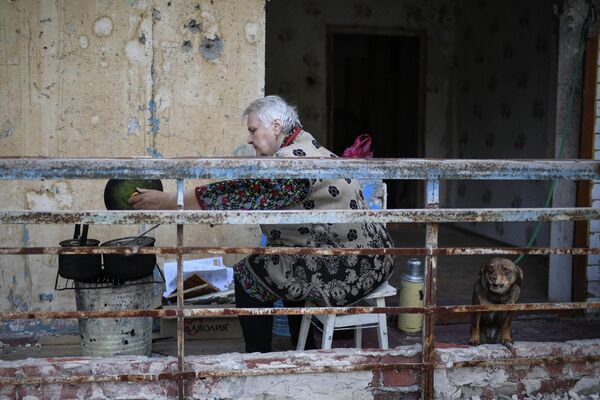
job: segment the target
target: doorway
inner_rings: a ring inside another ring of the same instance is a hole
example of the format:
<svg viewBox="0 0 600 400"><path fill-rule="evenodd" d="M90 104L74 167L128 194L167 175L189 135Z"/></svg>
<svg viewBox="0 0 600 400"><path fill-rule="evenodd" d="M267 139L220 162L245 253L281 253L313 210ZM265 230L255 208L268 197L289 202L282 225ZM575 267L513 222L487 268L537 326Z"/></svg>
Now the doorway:
<svg viewBox="0 0 600 400"><path fill-rule="evenodd" d="M423 40L421 35L402 31L347 27L330 27L328 31L327 71L328 147L340 156L344 149L350 146L358 135L368 133L372 139L372 150L375 158L415 158L423 156L422 121L422 92ZM388 194L388 208L411 208L422 207L422 186L418 181L398 180L387 180Z"/></svg>

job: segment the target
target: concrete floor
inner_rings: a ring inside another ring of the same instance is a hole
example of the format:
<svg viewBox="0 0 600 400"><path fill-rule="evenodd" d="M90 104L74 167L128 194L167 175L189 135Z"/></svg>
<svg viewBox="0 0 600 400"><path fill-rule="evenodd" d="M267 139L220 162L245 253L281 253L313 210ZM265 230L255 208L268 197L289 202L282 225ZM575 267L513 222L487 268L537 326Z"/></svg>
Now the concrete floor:
<svg viewBox="0 0 600 400"><path fill-rule="evenodd" d="M437 303L443 305L470 304L473 286L478 277L480 267L497 255L472 255L470 256L444 256L438 257L438 270ZM518 264L524 270L524 280L521 292L520 302L545 302L547 298L548 272L548 256L532 256L528 255ZM445 224L439 224L439 247L512 247L486 238ZM396 247L425 247L425 224L389 224L388 228L393 237ZM395 270L390 280L391 284L396 287L400 287L400 278L409 256L396 256ZM389 305L397 305L397 301L390 298ZM506 256L513 261L516 256Z"/></svg>
<svg viewBox="0 0 600 400"><path fill-rule="evenodd" d="M547 314L527 314L519 315L513 324L513 338L517 341L528 341L547 342L600 338L600 319L573 315ZM493 256L454 256L438 258L438 304L470 304L472 287L478 275L479 267ZM7 340L0 338L6 345L0 349L0 360L12 360L33 357L65 357L81 355L78 335L63 335L51 337L41 337L34 340ZM521 264L525 272L521 302L546 302L547 280L547 258L539 256L527 256ZM204 340L186 340L185 353L189 355L217 354L244 351L243 339ZM468 314L451 321L442 317L443 323L436 326L436 343L466 345L469 331ZM439 246L502 246L502 245L464 231L441 225ZM419 247L424 245L425 227L421 226L397 224L389 227L397 247ZM390 347L422 342L421 335L407 335L397 329L396 316L390 315L388 321ZM176 341L171 338L161 338L156 331L153 343L153 356L176 356ZM273 351L293 350L289 337L273 336ZM396 261L396 270L390 281L393 286L399 286L402 269L409 257L398 257ZM375 329L369 329L363 333L363 347L377 347ZM334 338L333 347L353 347L352 336L338 337ZM387 305L398 305L398 297L390 297L387 301ZM317 334L317 344L321 335Z"/></svg>
<svg viewBox="0 0 600 400"><path fill-rule="evenodd" d="M600 318L564 317L560 318L552 317L545 318L521 316L513 323L513 339L517 342L563 342L571 340L596 339L600 337ZM30 358L69 357L81 357L81 352L78 335L64 335L52 337L41 337L37 344L31 344L5 347L0 349L0 360L16 360ZM244 344L242 338L236 339L206 340L185 340L185 355L196 355L219 354L244 351ZM436 330L436 344L445 347L449 345L467 346L469 324L461 323L455 324L437 325ZM422 341L421 335L407 335L398 330L394 318L390 318L388 324L390 347L418 343ZM177 342L172 338L159 338L156 333L152 346L153 357L170 356L177 356ZM289 337L273 335L273 351L283 351L294 350ZM363 334L363 348L378 348L375 329L366 329ZM334 337L333 348L354 348L352 337ZM320 332L316 334L317 343L320 343Z"/></svg>

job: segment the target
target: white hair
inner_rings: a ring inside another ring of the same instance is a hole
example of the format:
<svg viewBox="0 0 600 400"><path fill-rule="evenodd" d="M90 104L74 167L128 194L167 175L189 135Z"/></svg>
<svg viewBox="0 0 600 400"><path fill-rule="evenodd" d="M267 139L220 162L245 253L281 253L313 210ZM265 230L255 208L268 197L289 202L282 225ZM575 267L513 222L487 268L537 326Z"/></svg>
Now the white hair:
<svg viewBox="0 0 600 400"><path fill-rule="evenodd" d="M290 105L280 97L275 95L269 95L255 100L247 106L242 115L243 119L253 112L265 127L277 120L280 120L282 125L282 130L284 133L288 133L292 131L294 127L301 126L297 112L295 107Z"/></svg>

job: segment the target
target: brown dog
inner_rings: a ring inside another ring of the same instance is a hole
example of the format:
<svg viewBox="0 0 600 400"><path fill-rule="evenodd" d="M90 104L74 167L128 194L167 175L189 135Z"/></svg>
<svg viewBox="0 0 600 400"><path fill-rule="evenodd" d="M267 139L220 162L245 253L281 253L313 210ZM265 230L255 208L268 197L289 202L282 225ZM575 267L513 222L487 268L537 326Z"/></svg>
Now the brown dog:
<svg viewBox="0 0 600 400"><path fill-rule="evenodd" d="M494 258L485 266L481 267L479 277L474 286L473 293L473 305L502 304L514 304L518 300L524 272L510 260L503 258ZM510 348L513 342L511 335L511 323L514 312L510 311L493 311L480 313L472 313L472 321L470 332L469 344L474 346L487 343L491 344L500 342Z"/></svg>

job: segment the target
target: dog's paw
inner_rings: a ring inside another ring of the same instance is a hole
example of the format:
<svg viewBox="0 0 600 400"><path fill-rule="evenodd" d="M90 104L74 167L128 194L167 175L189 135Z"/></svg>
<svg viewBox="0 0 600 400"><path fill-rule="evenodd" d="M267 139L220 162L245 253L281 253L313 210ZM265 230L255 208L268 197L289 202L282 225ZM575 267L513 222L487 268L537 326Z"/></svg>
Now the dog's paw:
<svg viewBox="0 0 600 400"><path fill-rule="evenodd" d="M480 345L480 341L479 338L470 338L468 344L471 346L478 346Z"/></svg>
<svg viewBox="0 0 600 400"><path fill-rule="evenodd" d="M510 338L503 338L502 340L502 344L510 350L514 349L513 348L513 342L512 338L508 337Z"/></svg>

